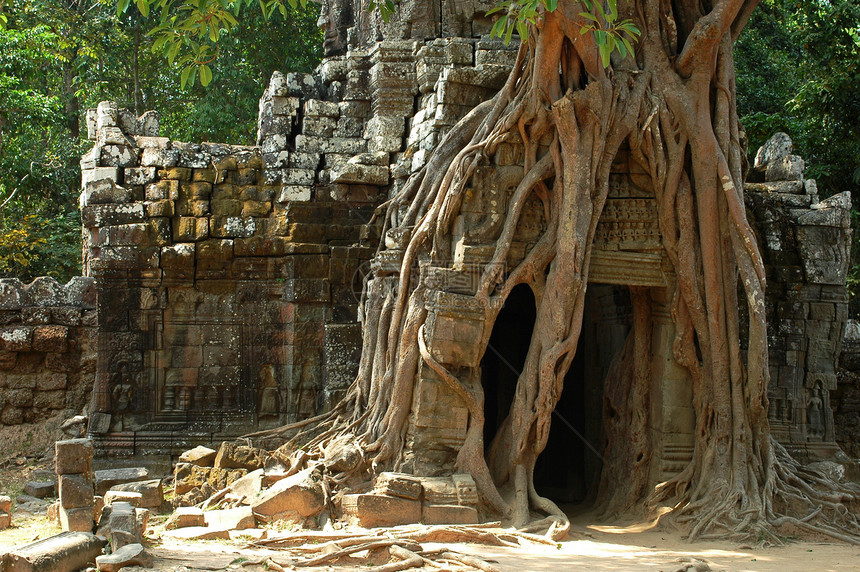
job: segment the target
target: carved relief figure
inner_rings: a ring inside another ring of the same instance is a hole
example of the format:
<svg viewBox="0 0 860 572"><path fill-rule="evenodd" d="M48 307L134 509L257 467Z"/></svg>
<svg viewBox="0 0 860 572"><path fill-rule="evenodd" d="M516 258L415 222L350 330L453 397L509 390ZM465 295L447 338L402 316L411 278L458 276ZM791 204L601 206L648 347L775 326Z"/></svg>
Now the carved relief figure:
<svg viewBox="0 0 860 572"><path fill-rule="evenodd" d="M135 400L135 389L133 381L129 372L129 364L126 362L120 362L118 366L118 370L114 375L111 381L111 396L112 410L115 412L122 412L134 410Z"/></svg>
<svg viewBox="0 0 860 572"><path fill-rule="evenodd" d="M278 387L274 374L274 367L270 364L262 364L259 370L258 377L258 401L257 405L259 418L277 417L281 409Z"/></svg>
<svg viewBox="0 0 860 572"><path fill-rule="evenodd" d="M344 54L347 48L347 31L354 23L352 0L322 0L321 5L321 12L316 25L325 32L323 47L325 57L329 57Z"/></svg>
<svg viewBox="0 0 860 572"><path fill-rule="evenodd" d="M813 441L819 441L823 439L825 431L823 404L824 406L823 389L820 381L815 383L810 396L807 407L807 422L808 428L807 435L807 439Z"/></svg>

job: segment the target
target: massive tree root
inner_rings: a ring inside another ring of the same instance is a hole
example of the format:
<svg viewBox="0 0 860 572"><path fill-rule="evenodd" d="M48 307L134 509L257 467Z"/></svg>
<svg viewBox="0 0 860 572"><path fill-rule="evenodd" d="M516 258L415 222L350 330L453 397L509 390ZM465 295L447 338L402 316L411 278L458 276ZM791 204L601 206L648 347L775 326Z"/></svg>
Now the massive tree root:
<svg viewBox="0 0 860 572"><path fill-rule="evenodd" d="M546 445L551 418L580 337L594 234L607 197L611 164L622 146L646 174L656 196L663 246L676 276L671 311L676 330L674 357L690 373L696 422L694 456L687 469L652 492L647 487L652 456L647 435L649 292L633 289L634 324L627 344L607 380L606 403L618 417L606 430L608 442L600 496L607 511L618 512L659 503L673 507L673 519L687 527L692 538L726 534L776 541L785 527L854 541L860 533L856 516L847 508L856 503L854 492L799 467L771 438L767 418L767 354L764 298L765 271L753 232L747 222L742 195L743 158L737 117L732 47L757 0L619 1L620 18L631 18L643 33L634 53L622 58L616 53L604 69L593 34L581 34L583 5L574 1L560 1L556 11L543 13L523 44L508 83L492 100L478 106L447 134L428 162L385 207L384 237L363 306L364 344L358 375L345 400L333 412L309 425L284 428L282 434L300 432L286 450L298 443L313 448L347 433L356 435L375 471L398 468L420 362L432 369L469 408L469 428L455 468L474 475L484 506L520 527L534 521L534 512L545 513L551 535L563 535L569 526L562 510L535 491L533 473L537 458ZM538 315L511 409L491 443L484 443L481 383L461 379L431 356L424 333L426 287L411 272L421 264L440 264L451 259L452 228L474 169L494 154L501 143L512 141L524 148L524 175L510 199L503 224L495 232L495 252L476 291L489 327L514 286L526 283L534 292ZM533 193L544 203L544 233L515 269L503 271L524 204ZM749 311L748 352L741 355L737 279L741 278ZM382 273L382 262L393 252L401 252L400 272Z"/></svg>

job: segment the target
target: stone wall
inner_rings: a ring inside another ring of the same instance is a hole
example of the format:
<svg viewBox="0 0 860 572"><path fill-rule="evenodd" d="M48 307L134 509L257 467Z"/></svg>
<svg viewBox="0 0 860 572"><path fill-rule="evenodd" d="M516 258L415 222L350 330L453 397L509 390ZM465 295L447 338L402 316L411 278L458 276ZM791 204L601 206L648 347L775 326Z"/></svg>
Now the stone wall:
<svg viewBox="0 0 860 572"><path fill-rule="evenodd" d="M11 425L39 422L58 415L69 416L79 413L88 401L94 377L96 361L96 293L92 279L77 277L63 285L48 277L41 277L26 285L15 279L0 279L0 425Z"/></svg>
<svg viewBox="0 0 860 572"><path fill-rule="evenodd" d="M850 194L846 191L820 201L815 181L803 178L804 161L791 153L791 141L786 134L777 134L760 150L746 186L746 201L757 231L767 272L767 304L768 338L771 382L769 388L770 409L769 416L774 435L796 456L814 458L825 457L836 453L833 412L830 401L832 392L837 389L836 371L848 314L847 272L850 260Z"/></svg>
<svg viewBox="0 0 860 572"><path fill-rule="evenodd" d="M361 347L358 307L367 266L378 242L380 221L374 218L374 208L421 166L442 135L469 109L501 86L515 52L496 42L452 38L448 40L386 42L325 61L319 75L275 73L260 102L258 147L179 143L158 136L157 117L151 112L137 119L108 101L88 113L89 133L96 146L82 159L82 210L86 272L97 280L99 319L99 355L90 428L100 454L136 453L173 454L197 443L206 443L310 417L334 405L355 376Z"/></svg>
<svg viewBox="0 0 860 572"><path fill-rule="evenodd" d="M173 142L119 121L125 112L106 102L93 114L95 147L83 160L82 218L85 229L85 269L96 281L98 293L98 362L90 427L100 453L170 454L195 445L314 416L337 400L354 375L360 332L355 316L361 287L359 268L374 252L360 242L375 205L372 199L333 202L316 183L320 154L312 158L295 153L265 164L266 148ZM306 125L325 123L338 105L286 96L274 117L289 128L301 118Z"/></svg>

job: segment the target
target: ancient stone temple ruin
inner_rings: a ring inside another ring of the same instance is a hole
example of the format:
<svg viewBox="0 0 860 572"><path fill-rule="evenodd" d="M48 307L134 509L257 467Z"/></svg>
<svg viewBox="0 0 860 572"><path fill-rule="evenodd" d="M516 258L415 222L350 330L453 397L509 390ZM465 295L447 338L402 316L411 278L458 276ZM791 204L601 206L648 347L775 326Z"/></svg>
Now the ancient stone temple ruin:
<svg viewBox="0 0 860 572"><path fill-rule="evenodd" d="M395 287L408 236L384 230L381 205L396 194L458 120L501 88L516 57L516 48L488 38L491 21L484 14L495 2L406 2L389 25L344 1L323 6L327 54L316 74L274 73L260 100L258 145L252 147L171 141L159 135L156 114L137 117L107 101L87 113L88 128L95 147L81 160L85 276L64 287L44 280L26 287L13 280L0 281L2 363L13 364L6 378L23 387L43 366L57 372L56 389L92 384L89 430L99 455L176 455L189 448L312 417L334 406L356 375L360 355L363 279L371 271L377 287ZM597 230L581 342L569 372L543 459L553 459L553 471L538 462L535 479L540 491L561 502L580 502L592 493L600 470L604 407L603 381L630 328L634 304L646 308L650 323L651 436L655 458L653 483L682 471L692 456L694 421L690 380L673 358L674 327L669 312L675 281L661 244L656 202L648 175L622 151L613 167L609 197ZM830 399L846 319L850 197L845 192L820 201L814 181L803 179L803 161L791 153L790 139L779 137L770 142L752 168L746 196L768 270L771 423L776 436L796 455L818 459L837 452ZM450 239L448 263L411 269L428 286L426 337L435 359L464 378L480 380L486 395L486 430L491 436L508 411L535 320L535 301L528 287L514 288L490 330L474 297L479 279L493 255L492 238L498 235L511 194L523 176L523 145L512 139L476 170ZM466 432L468 409L433 370L421 364L400 469L419 475L449 474ZM547 221L540 199L526 203L505 268L513 268L541 235ZM76 365L51 365L67 353L43 341L48 327L59 336L82 336L88 343L74 345ZM38 396L5 404L2 420L29 419Z"/></svg>

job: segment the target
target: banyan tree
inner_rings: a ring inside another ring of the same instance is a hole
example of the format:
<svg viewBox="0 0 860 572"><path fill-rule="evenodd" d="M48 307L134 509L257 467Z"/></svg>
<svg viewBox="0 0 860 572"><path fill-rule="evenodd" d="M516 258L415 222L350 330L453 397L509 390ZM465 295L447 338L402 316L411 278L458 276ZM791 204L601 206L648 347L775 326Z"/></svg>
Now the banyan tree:
<svg viewBox="0 0 860 572"><path fill-rule="evenodd" d="M580 342L598 224L611 195L621 156L628 176L654 200L665 269L670 278L665 302L672 326L669 351L688 379L694 416L692 454L682 471L653 487L653 441L650 436L651 294L647 287L630 286L631 326L608 369L603 388L603 461L597 498L601 509L611 515L662 506L695 537L727 535L772 539L787 531L816 531L849 540L859 533L851 491L797 464L771 437L767 418L768 354L764 303L765 271L754 233L747 219L743 198L745 151L737 113L733 46L758 0L619 1L616 10L578 1L537 3L510 76L496 96L474 108L445 135L424 166L378 210L383 222L382 241L365 284L362 301L363 343L359 372L345 399L326 415L288 428L295 437L286 447L322 448L347 435L361 444L367 471L417 471L410 418L416 416L420 379L431 379L459 402L465 412L463 438L452 447L452 471L472 474L484 509L521 527L540 519L554 532L566 531L567 521L560 507L536 491L534 475L539 456L546 446L556 404L577 378L568 375ZM485 394L479 370L482 357L493 351L490 334L508 298L525 287L534 299L534 321L508 406L489 424ZM475 182L491 165L499 178L504 163L520 166L498 216L471 216ZM538 233L525 247L514 240L528 206L537 204ZM480 268L472 288L448 289L433 278L465 271ZM640 32L638 38L608 29L627 20ZM623 36L631 45L608 51L606 38ZM484 247L464 253L464 244L478 235Z"/></svg>

